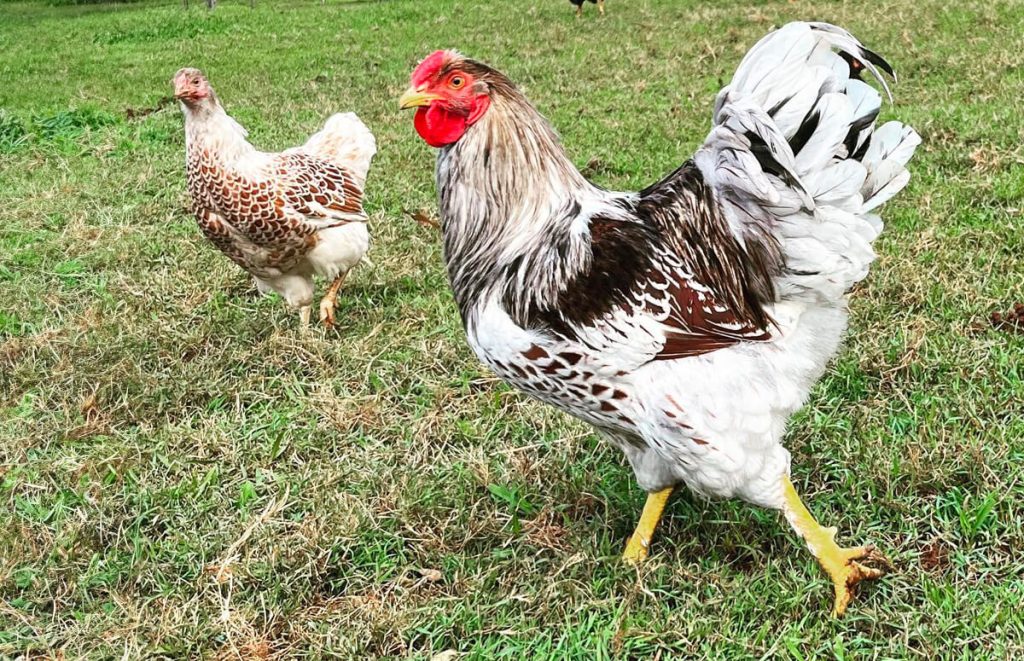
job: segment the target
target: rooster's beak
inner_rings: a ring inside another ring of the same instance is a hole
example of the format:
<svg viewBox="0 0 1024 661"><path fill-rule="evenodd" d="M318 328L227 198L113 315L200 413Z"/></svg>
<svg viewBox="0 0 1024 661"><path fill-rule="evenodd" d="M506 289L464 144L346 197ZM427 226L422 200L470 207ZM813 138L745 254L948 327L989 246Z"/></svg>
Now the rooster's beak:
<svg viewBox="0 0 1024 661"><path fill-rule="evenodd" d="M438 100L442 97L438 95L430 93L424 91L425 85L418 88L409 87L399 100L400 109L404 110L410 108L430 105L434 101Z"/></svg>

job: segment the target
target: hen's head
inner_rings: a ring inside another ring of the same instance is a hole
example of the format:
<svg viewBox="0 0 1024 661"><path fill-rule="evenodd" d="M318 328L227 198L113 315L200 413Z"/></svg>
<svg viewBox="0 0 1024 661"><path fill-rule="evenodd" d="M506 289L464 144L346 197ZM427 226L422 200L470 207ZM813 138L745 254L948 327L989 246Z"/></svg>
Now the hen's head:
<svg viewBox="0 0 1024 661"><path fill-rule="evenodd" d="M172 80L174 87L174 96L188 107L193 109L208 105L212 105L215 101L215 95L205 76L200 70L193 68L182 68L175 75Z"/></svg>
<svg viewBox="0 0 1024 661"><path fill-rule="evenodd" d="M420 136L432 147L444 147L459 141L467 130L487 112L495 95L512 93L513 87L506 77L482 63L466 58L452 49L433 53L421 62L412 73L410 87L402 96L399 102L402 109L416 108L415 127Z"/></svg>

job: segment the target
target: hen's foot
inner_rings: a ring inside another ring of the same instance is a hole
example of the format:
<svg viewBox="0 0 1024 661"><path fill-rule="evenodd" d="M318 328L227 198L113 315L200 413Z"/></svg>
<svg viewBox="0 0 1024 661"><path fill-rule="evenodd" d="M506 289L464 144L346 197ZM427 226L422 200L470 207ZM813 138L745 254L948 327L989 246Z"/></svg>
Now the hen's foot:
<svg viewBox="0 0 1024 661"><path fill-rule="evenodd" d="M338 293L343 282L347 274L341 274L331 284L321 301L319 306L320 316L320 321L326 326L330 328L335 325L335 309Z"/></svg>
<svg viewBox="0 0 1024 661"><path fill-rule="evenodd" d="M330 328L334 326L335 322L335 301L329 300L326 297L321 300L319 308L320 312L320 321L326 326Z"/></svg>

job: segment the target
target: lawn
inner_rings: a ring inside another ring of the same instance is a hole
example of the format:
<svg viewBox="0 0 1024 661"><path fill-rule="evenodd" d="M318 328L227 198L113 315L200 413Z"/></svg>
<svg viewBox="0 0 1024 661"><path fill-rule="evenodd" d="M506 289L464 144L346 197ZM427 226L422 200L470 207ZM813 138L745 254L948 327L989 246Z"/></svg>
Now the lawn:
<svg viewBox="0 0 1024 661"><path fill-rule="evenodd" d="M429 658L450 649L470 659L725 658L1021 658L1024 640L1024 335L991 327L989 315L1024 300L1024 6L1017 0L776 1L610 0L604 21L590 4L580 21L565 0L415 0L246 3L225 0L210 14L200 3L67 6L0 3L0 656ZM735 502L707 503L684 492L672 500L648 562L637 572L618 560L644 499L623 459L580 424L505 387L479 365L466 345L442 267L439 236L404 212L436 213L432 153L396 105L417 60L438 47L457 47L508 72L559 129L572 157L603 186L636 189L686 160L707 133L713 97L749 47L772 27L794 19L827 20L845 26L893 63L900 78L885 114L913 124L923 136L909 187L885 209L887 226L871 276L855 291L849 341L789 433L794 480L819 518L840 528L841 542L874 542L889 554L896 571L863 589L844 620L830 620L831 585L779 515ZM376 133L380 150L367 184L375 266L354 272L341 294L339 328L302 333L281 300L257 296L249 278L202 239L186 207L181 113L168 98L172 73L186 64L200 67L257 146L276 150L304 141L332 111L355 110Z"/></svg>

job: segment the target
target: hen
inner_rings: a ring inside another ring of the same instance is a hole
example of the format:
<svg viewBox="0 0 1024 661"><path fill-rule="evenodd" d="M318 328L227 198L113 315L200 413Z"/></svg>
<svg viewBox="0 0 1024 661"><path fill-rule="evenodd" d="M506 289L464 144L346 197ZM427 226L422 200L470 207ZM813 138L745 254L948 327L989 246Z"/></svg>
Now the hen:
<svg viewBox="0 0 1024 661"><path fill-rule="evenodd" d="M875 127L882 96L861 78L865 70L888 91L879 69L892 75L890 66L844 30L824 23L792 23L766 36L745 56L732 80L717 96L710 134L695 156L662 180L639 192L611 192L591 183L571 164L551 127L503 73L452 51L437 51L418 64L400 107L416 108L415 129L428 144L439 148L436 175L448 274L469 342L480 359L510 384L585 421L624 452L648 500L624 559L642 561L669 494L681 484L706 497L735 497L782 512L833 580L835 615L843 614L858 581L879 577L884 559L873 547L840 548L833 539L837 530L820 526L804 508L790 480L790 453L781 445L788 418L802 405L839 345L847 324L847 291L866 275L874 254L870 244L883 227L876 209L907 185L906 165L920 140L912 129L894 121Z"/></svg>
<svg viewBox="0 0 1024 661"><path fill-rule="evenodd" d="M328 326L334 325L336 297L348 272L365 257L370 242L362 202L364 184L376 146L372 132L352 113L332 115L323 129L302 146L277 153L260 152L246 141L247 131L227 114L204 75L198 69L184 68L175 75L173 84L185 118L187 183L193 211L205 236L235 263L254 276L260 292L278 292L290 306L299 309L303 327L309 324L314 291L313 274L332 281L320 304L320 319Z"/></svg>

